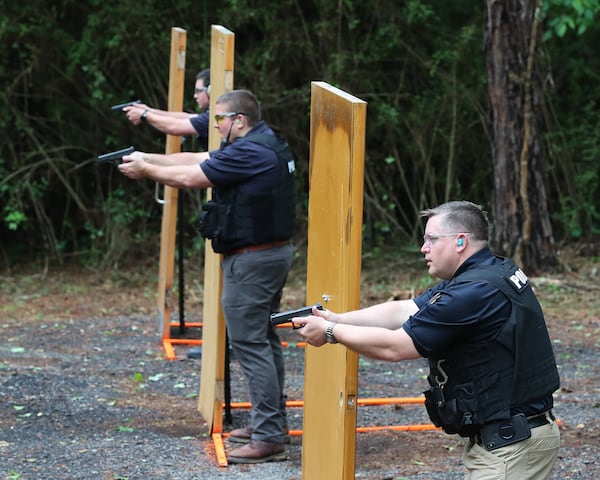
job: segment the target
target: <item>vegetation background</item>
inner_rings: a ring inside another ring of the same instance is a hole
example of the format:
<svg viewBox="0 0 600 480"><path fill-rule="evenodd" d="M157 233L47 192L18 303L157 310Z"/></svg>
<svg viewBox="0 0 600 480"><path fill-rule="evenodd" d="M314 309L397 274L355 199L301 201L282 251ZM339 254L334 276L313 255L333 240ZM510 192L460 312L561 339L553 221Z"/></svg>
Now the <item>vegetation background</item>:
<svg viewBox="0 0 600 480"><path fill-rule="evenodd" d="M422 234L417 210L451 199L469 198L492 211L493 161L490 143L490 116L484 46L485 2L432 0L311 0L209 2L205 0L150 1L112 0L33 0L25 3L0 0L0 75L3 87L0 91L0 267L10 270L20 263L32 261L40 267L75 260L93 268L113 267L158 255L161 209L154 199L155 185L149 182L130 182L113 167L96 164L96 155L130 145L145 151L164 151L165 136L149 128L135 128L120 114L112 113L109 106L138 98L155 107L166 108L171 27L178 26L188 31L185 109L194 111L192 92L195 74L210 63L210 25L221 24L235 33L235 87L253 90L261 101L264 119L288 139L298 160L300 183L298 243L306 238L310 81L326 81L368 102L363 250L376 253L382 245L401 244L418 245ZM544 36L540 51L540 69L544 162L538 174L544 180L555 242L594 241L599 233L600 75L600 25L592 20L600 8L597 0L549 0L539 3ZM204 193L187 190L182 231L188 246L185 255L195 255L204 247L196 232L196 215ZM199 148L190 137L182 144L185 151ZM503 0L509 10L524 2Z"/></svg>

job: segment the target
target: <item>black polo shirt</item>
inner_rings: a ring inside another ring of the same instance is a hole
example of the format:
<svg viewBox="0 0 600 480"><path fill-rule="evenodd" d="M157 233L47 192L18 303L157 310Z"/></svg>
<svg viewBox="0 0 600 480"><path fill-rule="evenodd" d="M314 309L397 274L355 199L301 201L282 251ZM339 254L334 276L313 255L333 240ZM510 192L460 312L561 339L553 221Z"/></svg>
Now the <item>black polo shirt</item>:
<svg viewBox="0 0 600 480"><path fill-rule="evenodd" d="M479 343L491 340L509 317L511 312L511 304L508 298L492 284L486 281L473 281L457 284L451 280L439 283L414 299L420 310L408 319L403 327L412 339L417 350L424 357L443 357L444 353L463 343ZM500 261L485 247L471 256L460 266L453 278L476 266L492 265Z"/></svg>
<svg viewBox="0 0 600 480"><path fill-rule="evenodd" d="M469 281L456 284L451 279L439 283L414 299L420 310L404 323L403 328L412 339L417 350L425 358L443 358L449 350L472 343L484 344L493 339L510 315L512 308L510 300L492 284L484 280ZM460 266L453 278L468 270L501 262L488 248L484 248L471 256ZM523 413L528 416L536 415L552 408L553 404L552 394L528 405L512 406L511 413Z"/></svg>

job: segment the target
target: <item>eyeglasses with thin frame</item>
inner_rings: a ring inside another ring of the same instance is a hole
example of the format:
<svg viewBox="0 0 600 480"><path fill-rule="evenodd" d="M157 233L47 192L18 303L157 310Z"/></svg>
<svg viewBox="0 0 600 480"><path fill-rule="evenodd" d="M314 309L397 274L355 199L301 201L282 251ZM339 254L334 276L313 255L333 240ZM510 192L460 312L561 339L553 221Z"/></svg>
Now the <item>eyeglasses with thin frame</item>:
<svg viewBox="0 0 600 480"><path fill-rule="evenodd" d="M194 90L194 94L201 94L203 92L208 90L208 88L206 87L202 87L200 88L195 88Z"/></svg>
<svg viewBox="0 0 600 480"><path fill-rule="evenodd" d="M461 235L465 235L467 236L471 234L470 232L457 232L455 233L444 233L438 234L430 233L423 235L423 245L431 247L441 238L448 237L455 237Z"/></svg>
<svg viewBox="0 0 600 480"><path fill-rule="evenodd" d="M244 113L240 112L225 112L223 113L214 115L214 120L215 118L216 123L220 123L224 118L229 118L234 117L238 115L245 115Z"/></svg>

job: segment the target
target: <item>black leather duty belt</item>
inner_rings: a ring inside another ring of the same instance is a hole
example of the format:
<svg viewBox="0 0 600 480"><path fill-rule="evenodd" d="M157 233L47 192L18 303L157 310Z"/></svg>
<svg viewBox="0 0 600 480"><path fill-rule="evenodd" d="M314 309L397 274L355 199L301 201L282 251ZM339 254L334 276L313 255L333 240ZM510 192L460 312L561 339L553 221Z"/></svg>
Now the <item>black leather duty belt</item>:
<svg viewBox="0 0 600 480"><path fill-rule="evenodd" d="M556 420L551 410L549 412L541 414L531 417L527 417L527 424L530 429L536 428L540 426L545 425L550 423L548 419L549 416L552 420Z"/></svg>

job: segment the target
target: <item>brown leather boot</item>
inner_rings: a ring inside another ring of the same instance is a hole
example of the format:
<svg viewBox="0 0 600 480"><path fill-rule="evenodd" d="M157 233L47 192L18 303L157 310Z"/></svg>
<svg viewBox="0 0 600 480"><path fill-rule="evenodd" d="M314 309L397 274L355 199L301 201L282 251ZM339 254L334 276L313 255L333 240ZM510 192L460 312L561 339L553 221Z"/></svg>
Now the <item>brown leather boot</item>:
<svg viewBox="0 0 600 480"><path fill-rule="evenodd" d="M251 440L252 431L253 431L251 427L245 427L243 428L235 429L230 432L228 438L229 441L235 443L249 443ZM289 429L286 425L283 430L284 439L284 443L288 444L291 442L291 438L289 434Z"/></svg>
<svg viewBox="0 0 600 480"><path fill-rule="evenodd" d="M251 464L275 461L282 461L288 459L284 444L278 443L265 442L257 440L251 440L249 443L230 452L227 456L229 463L238 463Z"/></svg>
<svg viewBox="0 0 600 480"><path fill-rule="evenodd" d="M235 443L249 443L251 439L252 429L251 427L243 427L245 428L240 428L232 430L229 434L228 441Z"/></svg>

